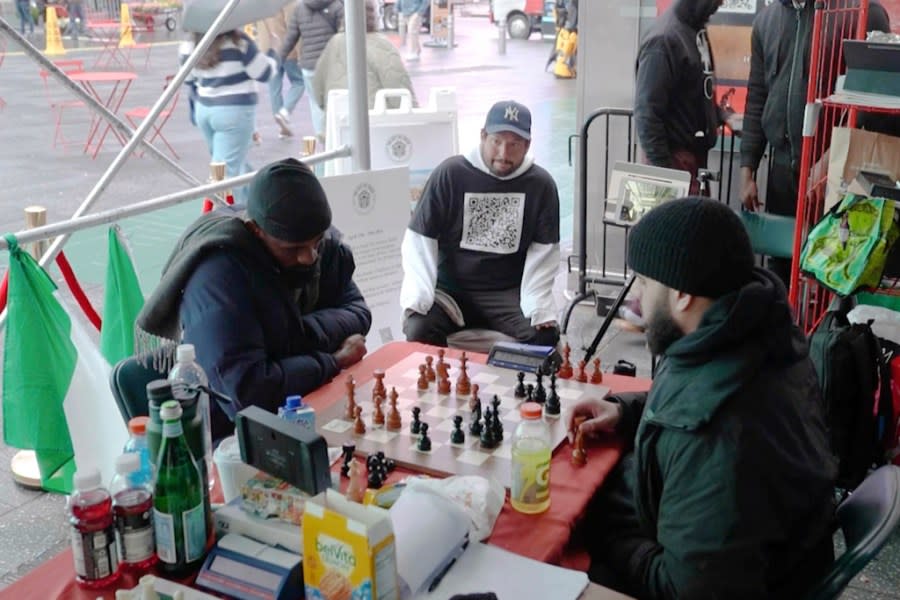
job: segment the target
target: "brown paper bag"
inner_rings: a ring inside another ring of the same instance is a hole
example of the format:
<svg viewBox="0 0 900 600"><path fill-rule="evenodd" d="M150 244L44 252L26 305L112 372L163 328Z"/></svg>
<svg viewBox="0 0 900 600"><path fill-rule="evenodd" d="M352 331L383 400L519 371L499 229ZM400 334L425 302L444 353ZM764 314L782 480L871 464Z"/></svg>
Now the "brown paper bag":
<svg viewBox="0 0 900 600"><path fill-rule="evenodd" d="M825 212L842 200L844 194L861 170L883 173L895 179L900 172L900 138L863 130L840 127L834 127L832 135L829 156L825 205Z"/></svg>

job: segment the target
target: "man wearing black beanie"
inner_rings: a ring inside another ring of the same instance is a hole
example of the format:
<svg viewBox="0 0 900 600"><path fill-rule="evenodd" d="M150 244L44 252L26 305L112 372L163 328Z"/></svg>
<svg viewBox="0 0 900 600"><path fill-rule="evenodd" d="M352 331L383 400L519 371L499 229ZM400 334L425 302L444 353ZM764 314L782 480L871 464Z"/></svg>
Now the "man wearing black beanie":
<svg viewBox="0 0 900 600"><path fill-rule="evenodd" d="M598 494L588 512L592 561L590 578L640 598L799 598L827 572L834 559L831 539L832 493L836 468L828 444L817 379L804 336L793 323L782 282L770 272L755 267L751 244L739 218L725 204L694 196L665 203L646 214L630 232L626 259L644 285L641 303L646 320L648 347L661 359L649 393L619 395L581 403L573 409L568 422L573 433L577 417L587 419L579 426L584 436L616 434L635 444Z"/></svg>
<svg viewBox="0 0 900 600"><path fill-rule="evenodd" d="M308 166L292 158L262 167L249 185L246 212L227 207L202 216L183 234L163 271L162 279L137 318L139 350L150 351L169 342L194 343L197 360L208 375L210 387L231 397L237 405L234 410L253 404L275 412L288 395L308 393L335 376L342 369L358 362L365 355L365 336L371 324L371 313L352 278L355 266L351 250L331 226L332 214L324 189ZM213 437L218 440L234 431L229 418L216 404L212 408Z"/></svg>

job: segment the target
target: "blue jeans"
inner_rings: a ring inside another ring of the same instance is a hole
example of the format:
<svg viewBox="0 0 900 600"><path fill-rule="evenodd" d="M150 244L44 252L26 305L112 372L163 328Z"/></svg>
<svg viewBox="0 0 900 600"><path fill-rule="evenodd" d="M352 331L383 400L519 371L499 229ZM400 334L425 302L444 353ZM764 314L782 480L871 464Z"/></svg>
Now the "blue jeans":
<svg viewBox="0 0 900 600"><path fill-rule="evenodd" d="M325 114L324 109L318 106L313 94L314 87L313 83L315 70L302 69L302 73L305 85L310 91L308 96L311 112L311 118L314 129L316 135L320 137L324 136Z"/></svg>
<svg viewBox="0 0 900 600"><path fill-rule="evenodd" d="M212 162L224 162L226 166L226 177L231 178L251 171L252 169L247 161L247 157L252 141L252 137L255 126L256 105L248 105L207 106L197 101L195 108L196 124L203 134L210 153ZM235 202L246 203L246 187L241 187L234 190Z"/></svg>
<svg viewBox="0 0 900 600"><path fill-rule="evenodd" d="M274 76L268 82L271 105L273 114L277 113L283 107L290 115L302 96L305 89L303 74L297 62L293 60L288 59L283 62L281 70ZM290 85L286 94L283 95L283 79L286 74Z"/></svg>
<svg viewBox="0 0 900 600"><path fill-rule="evenodd" d="M30 33L34 33L35 24L32 15L29 1L16 0L16 7L20 22L20 32L23 36L25 33L25 29L26 23L29 27Z"/></svg>

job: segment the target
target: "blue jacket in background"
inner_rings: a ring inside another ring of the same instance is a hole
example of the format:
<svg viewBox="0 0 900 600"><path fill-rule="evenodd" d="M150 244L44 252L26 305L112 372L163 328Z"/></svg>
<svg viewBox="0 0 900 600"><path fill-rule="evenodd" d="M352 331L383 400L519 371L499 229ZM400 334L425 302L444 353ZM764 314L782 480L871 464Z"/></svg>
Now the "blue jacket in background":
<svg viewBox="0 0 900 600"><path fill-rule="evenodd" d="M401 15L408 16L418 13L424 14L430 4L430 0L399 0L399 10Z"/></svg>

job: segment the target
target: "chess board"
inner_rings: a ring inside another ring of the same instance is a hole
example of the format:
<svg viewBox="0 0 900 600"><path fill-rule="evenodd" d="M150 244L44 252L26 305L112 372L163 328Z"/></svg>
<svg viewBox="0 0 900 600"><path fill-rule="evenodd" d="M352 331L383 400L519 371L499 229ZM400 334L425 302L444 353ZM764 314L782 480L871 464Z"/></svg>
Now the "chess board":
<svg viewBox="0 0 900 600"><path fill-rule="evenodd" d="M374 380L355 386L355 402L361 409L367 432L356 435L353 419L345 419L347 400L346 395L316 415L318 428L330 447L352 442L356 447L357 455L363 456L380 451L401 466L435 476L462 475L489 475L508 487L511 480L511 451L513 434L520 420L519 406L523 400L513 395L517 384L517 371L468 362L467 371L471 382L479 386L478 395L484 408L490 407L494 394L501 400L499 409L504 428L503 442L494 449L481 448L479 437L469 433L468 427L472 420L469 404L470 396L456 395L455 388L460 369L458 360L448 359L451 393L445 396L437 392L437 382L430 382L428 391L418 391L419 365L425 363L426 354L417 351L387 370L383 381L388 393L395 387L399 397L397 403L402 420L400 431L389 431L383 426L374 426L372 422ZM609 391L601 384L580 383L572 379L557 379L556 387L562 409L560 417L544 417L550 426L553 450L567 435L564 419L567 408L588 397L601 398ZM413 406L421 408L420 421L428 424L432 447L427 453L417 449L419 435L410 432ZM455 414L463 416L464 444L451 444L450 438ZM535 375L528 374L524 383L535 384ZM381 405L386 416L390 409L389 400ZM544 387L549 391L549 377L543 377Z"/></svg>

